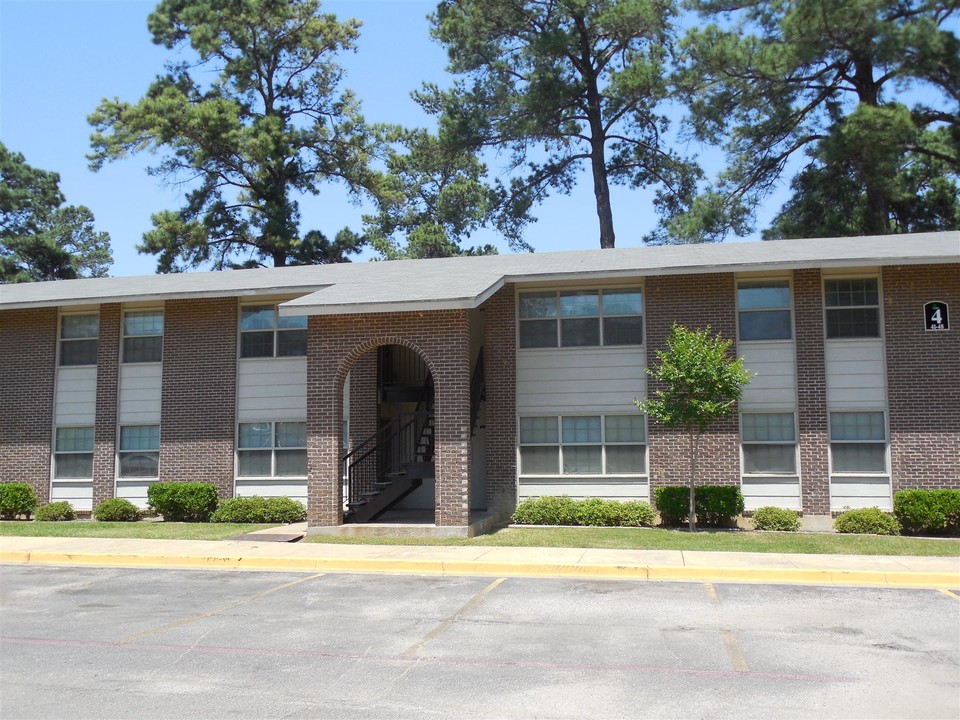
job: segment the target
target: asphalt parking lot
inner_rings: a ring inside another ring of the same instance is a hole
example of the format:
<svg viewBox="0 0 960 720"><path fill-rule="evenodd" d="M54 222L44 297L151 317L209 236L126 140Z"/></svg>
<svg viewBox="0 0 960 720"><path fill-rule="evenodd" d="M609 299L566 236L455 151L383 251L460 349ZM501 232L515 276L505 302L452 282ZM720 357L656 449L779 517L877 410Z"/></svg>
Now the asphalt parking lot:
<svg viewBox="0 0 960 720"><path fill-rule="evenodd" d="M79 567L4 566L0 568L0 718L409 718L418 717L613 718L627 717L762 718L960 718L960 597L953 591L547 579L151 570Z"/></svg>

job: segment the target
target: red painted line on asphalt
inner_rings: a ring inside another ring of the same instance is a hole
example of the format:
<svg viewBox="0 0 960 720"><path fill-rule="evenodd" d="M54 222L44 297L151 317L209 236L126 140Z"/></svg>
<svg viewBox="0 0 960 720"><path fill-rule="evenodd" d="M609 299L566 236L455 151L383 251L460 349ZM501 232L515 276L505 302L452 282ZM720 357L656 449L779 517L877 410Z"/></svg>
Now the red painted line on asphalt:
<svg viewBox="0 0 960 720"><path fill-rule="evenodd" d="M191 652L207 654L244 655L275 657L304 657L340 660L357 660L375 662L392 662L416 664L459 665L584 672L583 671L679 675L687 676L752 678L781 681L846 683L861 682L856 678L833 675L794 673L722 670L617 664L530 661L450 656L414 656L305 650L289 651L266 648L255 648L131 642L127 643L87 640L11 637L0 637L0 644L65 647L92 647L128 650L174 652Z"/></svg>

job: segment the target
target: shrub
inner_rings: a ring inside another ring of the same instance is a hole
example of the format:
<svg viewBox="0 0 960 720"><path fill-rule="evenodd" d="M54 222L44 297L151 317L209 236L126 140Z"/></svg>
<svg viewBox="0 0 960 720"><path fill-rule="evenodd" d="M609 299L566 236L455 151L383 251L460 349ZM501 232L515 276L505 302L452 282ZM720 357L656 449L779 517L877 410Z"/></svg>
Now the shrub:
<svg viewBox="0 0 960 720"><path fill-rule="evenodd" d="M937 535L960 536L960 490L901 490L894 495L894 515L899 522L905 534L920 535Z"/></svg>
<svg viewBox="0 0 960 720"><path fill-rule="evenodd" d="M654 520L653 510L648 503L640 501L623 502L593 498L574 500L567 496L555 497L546 496L524 500L518 506L513 516L513 520L516 524L603 526L624 526L635 527L652 525Z"/></svg>
<svg viewBox="0 0 960 720"><path fill-rule="evenodd" d="M733 524L736 517L744 511L744 500L740 487L727 485L722 486L712 485L706 485L695 488L695 511L698 524L708 527L724 527Z"/></svg>
<svg viewBox="0 0 960 720"><path fill-rule="evenodd" d="M140 511L134 504L127 500L122 498L114 498L105 501L96 507L92 513L95 520L102 522L137 522L140 518Z"/></svg>
<svg viewBox="0 0 960 720"><path fill-rule="evenodd" d="M162 515L165 521L206 522L217 508L218 498L216 486L212 483L196 482L157 482L149 486L147 495L150 508Z"/></svg>
<svg viewBox="0 0 960 720"><path fill-rule="evenodd" d="M872 534L879 535L899 535L899 525L896 519L877 508L874 507L844 511L834 521L834 528L840 533Z"/></svg>
<svg viewBox="0 0 960 720"><path fill-rule="evenodd" d="M306 509L303 504L287 497L266 498L257 496L233 498L223 501L210 518L211 522L222 523L275 523L279 524L300 522L306 519Z"/></svg>
<svg viewBox="0 0 960 720"><path fill-rule="evenodd" d="M661 523L665 525L682 525L688 517L689 495L689 488L680 486L655 488L654 495L655 503L661 519Z"/></svg>
<svg viewBox="0 0 960 720"><path fill-rule="evenodd" d="M38 503L35 491L28 483L0 483L0 519L13 520L20 516L29 519L30 515L36 510Z"/></svg>
<svg viewBox="0 0 960 720"><path fill-rule="evenodd" d="M72 505L66 501L59 501L46 504L39 507L34 514L34 519L38 521L67 521L74 520L76 516Z"/></svg>
<svg viewBox="0 0 960 720"><path fill-rule="evenodd" d="M800 521L798 513L792 510L770 506L764 506L754 511L752 518L755 529L763 531L797 531L800 527Z"/></svg>

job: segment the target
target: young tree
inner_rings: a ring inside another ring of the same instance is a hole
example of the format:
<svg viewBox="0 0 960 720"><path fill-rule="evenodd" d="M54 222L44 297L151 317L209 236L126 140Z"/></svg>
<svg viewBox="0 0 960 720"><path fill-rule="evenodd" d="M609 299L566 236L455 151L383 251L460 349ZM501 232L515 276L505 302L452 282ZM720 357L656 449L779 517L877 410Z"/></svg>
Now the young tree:
<svg viewBox="0 0 960 720"><path fill-rule="evenodd" d="M794 195L775 222L770 237L840 234L877 234L957 227L957 204L944 196L957 196L960 161L960 46L956 33L958 4L933 0L799 0L795 2L692 0L687 4L712 23L690 30L682 43L683 70L677 79L692 112L692 129L699 139L727 145L728 166L717 187L700 202L703 213L685 218L682 230L693 234L710 225L716 231L723 215L738 214L741 222L774 187L792 158L808 155L807 165L792 185ZM822 198L830 200L823 216L816 209Z"/></svg>
<svg viewBox="0 0 960 720"><path fill-rule="evenodd" d="M93 126L91 168L98 169L108 162L150 149L164 157L150 172L189 186L185 205L178 211L163 211L153 215L153 229L145 235L139 251L158 255L158 272L178 271L211 263L213 268L342 260L362 244L361 236L340 233L345 244L332 258L316 252L323 245L303 248L296 195L319 193L319 182L342 182L355 195L374 190L380 178L370 165L378 146L375 132L364 121L354 95L338 88L342 72L333 57L352 48L358 35L359 21L338 22L334 15L320 13L319 0L162 0L147 20L154 42L171 50L188 44L198 60L171 64L136 104L105 99L89 119Z"/></svg>
<svg viewBox="0 0 960 720"><path fill-rule="evenodd" d="M551 191L570 192L581 164L588 164L592 177L602 248L615 247L615 233L609 185L615 183L657 188L655 204L668 214L676 212L693 190L699 171L664 144L662 136L669 125L661 105L668 96L666 69L672 41L673 2L663 0L442 0L433 18L433 36L448 48L449 70L460 77L449 91L428 85L417 97L426 109L441 117L441 129L466 147L506 149L511 153L511 170L518 173L511 183L506 206L519 218Z"/></svg>
<svg viewBox="0 0 960 720"><path fill-rule="evenodd" d="M690 454L689 503L689 530L695 530L695 485L698 447L701 436L716 419L736 413L736 403L742 395L743 386L749 383L752 374L744 368L742 358L733 358L728 354L733 341L723 339L720 334L713 336L710 328L693 330L674 324L667 341L667 350L657 350L657 364L645 369L648 375L663 386L655 390L652 397L635 401L637 408L668 428L682 428L688 433Z"/></svg>
<svg viewBox="0 0 960 720"><path fill-rule="evenodd" d="M36 169L27 164L23 155L10 150L0 142L0 283L9 283L105 276L112 261L109 234L95 231L93 213L85 206L62 206L65 200L59 188L59 176L55 173Z"/></svg>

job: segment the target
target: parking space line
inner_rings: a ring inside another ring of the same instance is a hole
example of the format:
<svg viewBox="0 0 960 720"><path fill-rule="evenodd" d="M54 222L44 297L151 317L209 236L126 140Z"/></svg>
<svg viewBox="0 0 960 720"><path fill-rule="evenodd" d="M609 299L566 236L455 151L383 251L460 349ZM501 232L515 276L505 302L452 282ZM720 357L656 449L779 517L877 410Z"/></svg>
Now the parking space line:
<svg viewBox="0 0 960 720"><path fill-rule="evenodd" d="M119 640L117 644L125 644L134 642L143 638L158 634L166 630L182 626L220 614L234 608L251 602L279 591L323 576L326 573L320 573L298 579L235 601L217 609L197 614L128 636Z"/></svg>
<svg viewBox="0 0 960 720"><path fill-rule="evenodd" d="M960 600L960 595L948 589L943 588L939 588L939 591L944 594L955 599Z"/></svg>
<svg viewBox="0 0 960 720"><path fill-rule="evenodd" d="M495 580L478 593L453 614L444 620L434 628L421 639L409 647L403 652L403 656L408 657L414 657L420 649L428 643L435 639L444 632L455 622L468 612L478 605L483 599L507 579L502 577Z"/></svg>
<svg viewBox="0 0 960 720"><path fill-rule="evenodd" d="M734 634L731 630L723 626L723 618L722 613L719 609L721 604L715 588L712 583L705 583L706 590L711 603L718 608L718 615L721 625L719 631L723 640L734 669L738 672L746 673L750 672L749 666Z"/></svg>

